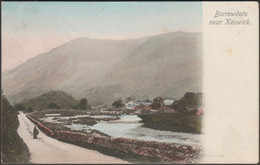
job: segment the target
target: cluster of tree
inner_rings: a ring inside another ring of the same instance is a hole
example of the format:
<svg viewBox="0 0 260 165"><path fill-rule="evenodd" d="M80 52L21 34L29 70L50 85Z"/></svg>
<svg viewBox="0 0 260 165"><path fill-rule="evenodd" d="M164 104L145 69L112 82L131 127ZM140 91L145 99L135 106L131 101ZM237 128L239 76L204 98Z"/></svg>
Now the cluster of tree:
<svg viewBox="0 0 260 165"><path fill-rule="evenodd" d="M18 111L16 111L12 105L11 106L9 102L2 92L1 95L1 158L3 161L3 163L27 163L29 160L29 151L26 145L17 133L17 129L19 125L18 119L17 114L18 116Z"/></svg>
<svg viewBox="0 0 260 165"><path fill-rule="evenodd" d="M27 106L26 104L22 103L15 103L14 105L14 109L17 111L32 112L33 112L33 110L32 106Z"/></svg>
<svg viewBox="0 0 260 165"><path fill-rule="evenodd" d="M112 107L117 108L121 108L125 106L124 101L123 103L122 99L119 99L117 100L112 103ZM127 97L125 100L126 104L127 103L134 100L134 98L132 97ZM148 99L144 101L149 102L151 101ZM140 99L139 102L141 102Z"/></svg>
<svg viewBox="0 0 260 165"><path fill-rule="evenodd" d="M174 102L173 103L171 106L173 109L180 113L193 113L195 114L202 105L202 93L199 93L187 92L182 98ZM152 109L160 109L165 106L164 103L164 101L162 97L157 97L153 99L151 106ZM124 104L122 100L120 98L112 103L112 106L115 108L120 108L124 107ZM130 101L134 100L133 98L129 97L128 96L125 100L126 104L127 103ZM151 102L148 98L146 101L147 102Z"/></svg>
<svg viewBox="0 0 260 165"><path fill-rule="evenodd" d="M79 103L73 107L73 109L86 110L92 109L91 108L91 107L88 103L87 99L85 98L81 98L83 99L80 99Z"/></svg>
<svg viewBox="0 0 260 165"><path fill-rule="evenodd" d="M158 114L141 114L137 116L141 118L142 118L143 127L146 127L158 130L172 131L175 132L194 133L200 134L201 133L202 123L202 118L201 116L191 115L184 115L180 113L160 113Z"/></svg>
<svg viewBox="0 0 260 165"><path fill-rule="evenodd" d="M198 110L202 105L202 93L197 93L187 92L186 94L185 92L184 98L183 96L180 100L173 102L173 104L171 106L173 109L180 113L196 113Z"/></svg>
<svg viewBox="0 0 260 165"><path fill-rule="evenodd" d="M163 99L160 97L156 97L155 99L154 97L152 104L151 105L152 109L159 109L164 106Z"/></svg>
<svg viewBox="0 0 260 165"><path fill-rule="evenodd" d="M82 98L82 100L81 98L78 104L74 105L72 109L77 110L90 110L91 108L91 107L88 103L88 102L86 98ZM48 104L48 109L61 109L61 107L56 104L57 103L52 102Z"/></svg>
<svg viewBox="0 0 260 165"><path fill-rule="evenodd" d="M61 109L59 108L66 109L72 109L74 105L75 105L79 102L74 98L73 99L72 95L63 91L50 91L41 95L28 100L23 101L22 103L26 105L28 109L30 107L34 110L54 109Z"/></svg>
<svg viewBox="0 0 260 165"><path fill-rule="evenodd" d="M79 103L75 105L74 105L72 109L77 110L90 110L91 108L91 107L88 103L88 102L86 98L81 98L83 99L80 99ZM32 106L27 106L26 104L22 103L15 103L14 108L15 110L20 111L29 112L33 112L33 110ZM46 109L61 109L61 107L54 102L50 102L47 106ZM70 107L64 107L68 109Z"/></svg>
<svg viewBox="0 0 260 165"><path fill-rule="evenodd" d="M129 97L128 96L125 100L126 104L127 103L133 100L133 98Z"/></svg>
<svg viewBox="0 0 260 165"><path fill-rule="evenodd" d="M69 94L62 91L51 91L49 92L43 94L43 95L24 101L19 103L15 103L14 106L15 110L28 112L32 112L34 110L56 109L69 109L86 110L91 109L91 107L88 103L87 99L85 98L83 98L79 100L77 100L74 98Z"/></svg>
<svg viewBox="0 0 260 165"><path fill-rule="evenodd" d="M60 109L60 105L59 107L56 103L52 102L48 104L48 109Z"/></svg>
<svg viewBox="0 0 260 165"><path fill-rule="evenodd" d="M153 99L151 106L154 109L158 109L164 105L163 103L163 99L161 97L157 97ZM117 100L112 103L112 107L117 108L121 108L125 106L124 101L123 103L122 99L119 99ZM126 104L127 103L134 100L135 99L131 97L127 97L125 100ZM148 99L146 99L145 102L152 102ZM137 101L140 102L141 102L141 100Z"/></svg>
<svg viewBox="0 0 260 165"><path fill-rule="evenodd" d="M125 99L125 103L127 103L131 101L135 100L134 97L128 97ZM152 102L148 99L146 99L145 102ZM141 100L138 101L141 102Z"/></svg>
<svg viewBox="0 0 260 165"><path fill-rule="evenodd" d="M25 103L14 103L14 109L17 111L32 112L33 112L33 110L32 106L28 105ZM60 108L56 103L52 102L48 104L46 109L60 109Z"/></svg>
<svg viewBox="0 0 260 165"><path fill-rule="evenodd" d="M112 106L115 108L120 108L124 107L124 104L122 100L120 99L117 100L112 103Z"/></svg>

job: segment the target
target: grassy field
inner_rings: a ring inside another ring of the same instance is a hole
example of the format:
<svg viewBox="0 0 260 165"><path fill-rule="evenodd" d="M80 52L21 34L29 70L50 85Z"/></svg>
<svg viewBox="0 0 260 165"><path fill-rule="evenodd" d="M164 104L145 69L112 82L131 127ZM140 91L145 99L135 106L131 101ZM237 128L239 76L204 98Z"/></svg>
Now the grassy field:
<svg viewBox="0 0 260 165"><path fill-rule="evenodd" d="M140 118L142 118L142 123L144 123L143 127L146 127L158 130L172 131L175 132L194 133L198 134L201 133L202 121L202 116L189 115L185 114L162 113L161 113L159 114L139 115Z"/></svg>

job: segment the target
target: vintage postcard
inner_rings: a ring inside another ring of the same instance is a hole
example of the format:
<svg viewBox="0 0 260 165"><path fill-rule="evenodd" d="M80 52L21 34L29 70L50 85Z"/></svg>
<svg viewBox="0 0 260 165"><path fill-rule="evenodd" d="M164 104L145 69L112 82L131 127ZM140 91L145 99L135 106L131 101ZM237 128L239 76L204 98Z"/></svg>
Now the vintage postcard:
<svg viewBox="0 0 260 165"><path fill-rule="evenodd" d="M1 163L34 164L133 164L147 163L152 164L229 163L258 163L259 159L259 79L259 7L257 2L54 2L14 2L2 1L1 41Z"/></svg>

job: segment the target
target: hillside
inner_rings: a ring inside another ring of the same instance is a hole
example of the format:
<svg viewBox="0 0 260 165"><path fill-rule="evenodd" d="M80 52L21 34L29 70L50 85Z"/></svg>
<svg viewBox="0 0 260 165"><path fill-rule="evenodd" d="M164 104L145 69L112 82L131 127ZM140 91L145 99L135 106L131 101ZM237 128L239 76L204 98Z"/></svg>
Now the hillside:
<svg viewBox="0 0 260 165"><path fill-rule="evenodd" d="M17 129L19 125L18 118L17 116L18 112L14 110L12 106L9 103L5 96L2 93L1 100L1 160L3 160L3 163L28 163L30 154L28 148L21 138L17 133Z"/></svg>
<svg viewBox="0 0 260 165"><path fill-rule="evenodd" d="M54 49L47 53L41 54L30 60L9 71L5 72L2 78L3 88L10 102L19 102L25 99L33 98L51 90L60 90L77 95L74 91L89 83L104 74L113 66L119 62L128 55L128 53L147 39L147 38L123 40L119 41L115 40L103 40L84 38L79 38L71 41Z"/></svg>
<svg viewBox="0 0 260 165"><path fill-rule="evenodd" d="M98 40L83 38L74 40L55 49L47 53L39 55L14 69L4 74L3 79L3 88L6 92L6 96L13 102L19 102L24 99L28 99L33 98L51 90L61 90L71 94L77 99L86 97L91 105L110 105L115 100L119 98L124 99L130 96L136 99L152 99L158 96L165 97L174 97L178 99L182 97L186 92L201 92L202 80L202 37L201 33L172 32L165 34L133 40L123 40L119 41L107 40Z"/></svg>
<svg viewBox="0 0 260 165"><path fill-rule="evenodd" d="M48 106L51 104L55 104L59 107L63 109L71 109L76 105L78 104L78 101L69 94L65 92L61 91L49 91L51 92L47 92L37 97L23 101L22 103L27 107L32 107L34 111L35 110L40 110L47 109L51 108Z"/></svg>
<svg viewBox="0 0 260 165"><path fill-rule="evenodd" d="M124 99L131 96L137 99L152 99L158 96L165 97L172 97L181 98L187 91L194 92L201 92L202 80L202 44L201 42L202 38L200 33L193 33L175 32L152 37L148 40L129 53L129 56L125 58L122 62L114 67L104 76L89 84L84 87L85 92L81 95L88 98L92 104L100 104L105 103L109 104L118 98Z"/></svg>

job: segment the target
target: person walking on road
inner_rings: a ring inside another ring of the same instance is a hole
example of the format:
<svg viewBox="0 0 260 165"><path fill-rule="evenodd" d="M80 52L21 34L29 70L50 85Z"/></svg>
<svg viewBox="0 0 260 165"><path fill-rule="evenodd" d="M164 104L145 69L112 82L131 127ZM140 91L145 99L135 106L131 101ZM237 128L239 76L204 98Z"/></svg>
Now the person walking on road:
<svg viewBox="0 0 260 165"><path fill-rule="evenodd" d="M38 136L39 132L36 127L36 125L33 130L33 139L37 139L37 134Z"/></svg>

